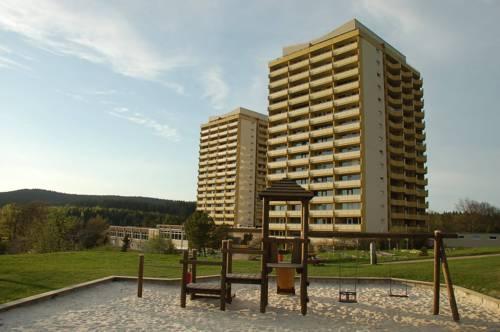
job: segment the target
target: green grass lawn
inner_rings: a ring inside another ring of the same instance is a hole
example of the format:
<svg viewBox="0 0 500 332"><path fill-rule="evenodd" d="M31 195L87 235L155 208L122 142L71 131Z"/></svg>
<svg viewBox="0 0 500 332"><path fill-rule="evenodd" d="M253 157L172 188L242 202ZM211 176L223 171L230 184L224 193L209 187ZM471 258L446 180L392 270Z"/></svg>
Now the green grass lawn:
<svg viewBox="0 0 500 332"><path fill-rule="evenodd" d="M89 251L40 254L0 255L0 303L6 302L36 294L111 275L126 275L133 276L137 275L138 253L134 252L123 253L115 250L93 250ZM460 260L449 261L453 283L500 298L500 256ZM390 277L396 277L427 281L432 281L432 262L405 263L394 265L381 265L373 266L351 262L343 265L342 276L355 276L357 271L357 276ZM164 277L179 278L181 271L179 261L181 255L145 254L145 276L152 277ZM338 276L339 268L337 262L333 261L322 266L310 266L310 276ZM234 270L241 272L258 272L260 267L260 262L239 260L234 262ZM218 274L217 267L205 266L198 270L198 275ZM214 257L209 259L218 259Z"/></svg>

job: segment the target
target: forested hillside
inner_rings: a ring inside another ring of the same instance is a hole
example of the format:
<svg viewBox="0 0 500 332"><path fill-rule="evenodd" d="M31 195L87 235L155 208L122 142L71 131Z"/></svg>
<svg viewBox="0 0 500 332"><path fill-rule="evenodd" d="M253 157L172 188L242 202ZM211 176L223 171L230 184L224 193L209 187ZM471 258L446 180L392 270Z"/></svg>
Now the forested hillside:
<svg viewBox="0 0 500 332"><path fill-rule="evenodd" d="M159 199L155 198L141 197L114 196L110 195L87 195L69 194L39 189L24 189L13 191L0 193L0 207L10 203L14 203L23 204L35 202L43 203L50 206L71 206L92 208L94 207L131 210L145 212L154 212L173 216L184 219L194 211L196 206L196 202Z"/></svg>

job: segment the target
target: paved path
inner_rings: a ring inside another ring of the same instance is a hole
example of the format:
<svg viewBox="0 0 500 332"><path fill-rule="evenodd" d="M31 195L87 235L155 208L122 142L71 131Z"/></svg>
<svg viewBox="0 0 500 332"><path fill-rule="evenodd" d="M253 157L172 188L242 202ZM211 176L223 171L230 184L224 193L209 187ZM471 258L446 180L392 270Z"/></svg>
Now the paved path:
<svg viewBox="0 0 500 332"><path fill-rule="evenodd" d="M476 255L463 256L453 257L447 257L447 260L452 260L471 259L487 257L491 257L500 256L500 253L496 254L492 254ZM388 264L397 264L412 263L427 262L435 260L432 258L428 258L430 259L421 259L405 260L397 261L385 262L377 263L381 265Z"/></svg>

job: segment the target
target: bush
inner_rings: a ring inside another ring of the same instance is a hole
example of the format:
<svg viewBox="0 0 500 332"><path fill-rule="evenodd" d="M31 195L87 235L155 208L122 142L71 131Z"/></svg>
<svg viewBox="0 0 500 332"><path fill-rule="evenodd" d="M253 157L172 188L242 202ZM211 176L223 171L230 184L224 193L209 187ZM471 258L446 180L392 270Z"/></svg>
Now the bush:
<svg viewBox="0 0 500 332"><path fill-rule="evenodd" d="M122 243L123 241L121 249L122 252L127 252L130 247L130 242L131 242L129 237L128 234L123 238Z"/></svg>
<svg viewBox="0 0 500 332"><path fill-rule="evenodd" d="M159 253L164 254L173 253L175 252L175 248L171 239L167 239L159 237L154 237L145 242L144 247L144 251L148 253Z"/></svg>
<svg viewBox="0 0 500 332"><path fill-rule="evenodd" d="M428 251L427 247L424 246L420 249L419 256L428 256Z"/></svg>
<svg viewBox="0 0 500 332"><path fill-rule="evenodd" d="M3 254L7 253L7 251L8 245L6 241L4 241L0 240L0 255Z"/></svg>

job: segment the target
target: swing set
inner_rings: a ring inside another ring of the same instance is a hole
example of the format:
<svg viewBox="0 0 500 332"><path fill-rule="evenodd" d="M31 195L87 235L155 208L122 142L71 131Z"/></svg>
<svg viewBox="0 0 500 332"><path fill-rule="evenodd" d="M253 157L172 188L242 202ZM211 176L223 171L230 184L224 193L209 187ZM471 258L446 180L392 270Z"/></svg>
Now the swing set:
<svg viewBox="0 0 500 332"><path fill-rule="evenodd" d="M451 309L452 316L454 321L459 321L460 319L447 259L443 239L446 238L456 238L458 234L448 234L437 230L433 233L373 233L341 232L330 232L327 238L338 239L404 239L433 239L434 247L433 288L433 314L438 316L440 309L440 288L441 268L443 273L445 283L447 288L449 304ZM339 267L339 274L338 278L339 292L338 301L346 303L356 303L358 298L358 270L360 257L359 252L359 243L356 241L356 248L354 258L354 277L347 277L343 275L342 261L344 260L341 253L339 256L338 263ZM393 277L392 264L389 264L389 290L388 295L391 297L397 297L404 298L408 297L408 281L397 282L403 287L396 287L396 283ZM326 237L319 232L310 232L310 237ZM398 261L393 255L393 263Z"/></svg>

